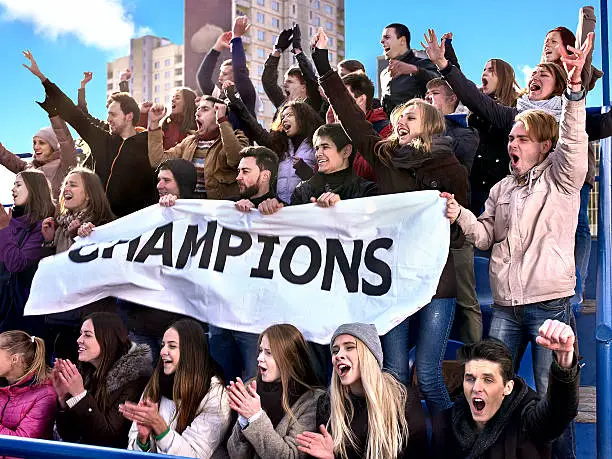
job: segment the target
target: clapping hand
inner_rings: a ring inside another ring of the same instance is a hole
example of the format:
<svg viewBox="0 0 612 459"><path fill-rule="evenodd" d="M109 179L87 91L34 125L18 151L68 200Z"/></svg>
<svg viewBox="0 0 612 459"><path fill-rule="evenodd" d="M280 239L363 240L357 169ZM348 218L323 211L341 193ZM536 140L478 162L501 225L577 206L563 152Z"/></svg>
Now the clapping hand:
<svg viewBox="0 0 612 459"><path fill-rule="evenodd" d="M261 410L261 404L260 397L256 391L256 381L254 380L249 384L245 385L241 379L242 378L237 378L236 382L230 382L230 384L227 388L229 396L229 404L231 408L246 419L250 418Z"/></svg>
<svg viewBox="0 0 612 459"><path fill-rule="evenodd" d="M296 439L298 444L298 450L316 458L323 459L333 459L334 455L333 446L334 446L333 439L326 429L324 425L320 425L319 429L321 433L310 432L306 431L297 435Z"/></svg>

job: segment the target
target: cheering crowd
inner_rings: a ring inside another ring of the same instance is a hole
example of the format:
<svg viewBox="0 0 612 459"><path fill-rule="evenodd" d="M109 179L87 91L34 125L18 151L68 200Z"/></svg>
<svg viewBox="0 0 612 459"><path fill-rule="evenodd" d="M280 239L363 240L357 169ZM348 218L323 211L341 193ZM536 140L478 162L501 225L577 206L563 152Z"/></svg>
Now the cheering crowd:
<svg viewBox="0 0 612 459"><path fill-rule="evenodd" d="M0 212L0 435L40 438L198 458L524 458L575 458L574 418L578 409L579 357L571 302L580 302L589 259L588 197L595 178L595 153L588 143L612 135L611 114L586 114L584 99L602 73L592 65L595 19L592 7L581 8L577 34L562 26L546 33L541 58L524 90L519 89L511 65L498 58L485 62L480 88L463 74L449 32L440 38L430 28L421 44L428 58L413 49L410 30L397 22L383 28L381 44L389 65L381 74L382 100L374 99L374 86L359 60L345 60L332 69L328 58L326 34L321 27L310 39L308 57L298 25L279 34L262 76L264 91L278 109L270 131L257 122L255 89L249 75L242 39L249 29L249 18L240 15L206 55L197 73L199 89L176 88L170 107L134 99L129 93L130 68L122 76L121 91L108 98L106 122L88 114L85 89L93 74L85 72L76 104L42 72L31 52L25 50L26 68L41 81L51 125L33 134L33 160L27 163L0 145L0 164L17 174L13 191L14 207ZM449 254L432 300L382 337L373 325L357 323L338 326L328 347L305 341L298 323L272 325L259 335L231 330L115 298L105 298L73 311L43 316L22 315L39 260L68 250L77 236L88 237L95 228L156 203L169 208L179 199L233 200L237 212L259 211L264 218L289 206L313 203L327 209L342 200L422 190L439 190L450 225ZM475 290L474 247L490 253L490 281L494 302L490 329L485 331ZM444 380L442 363L454 321L464 345L458 352L463 390L452 400ZM532 344L535 392L515 373L528 342ZM90 147L92 153L80 167L68 123ZM281 54L292 48L296 62L279 83L278 67ZM416 382L411 379L408 351L412 342L416 347ZM229 48L231 59L218 63L222 50Z"/></svg>

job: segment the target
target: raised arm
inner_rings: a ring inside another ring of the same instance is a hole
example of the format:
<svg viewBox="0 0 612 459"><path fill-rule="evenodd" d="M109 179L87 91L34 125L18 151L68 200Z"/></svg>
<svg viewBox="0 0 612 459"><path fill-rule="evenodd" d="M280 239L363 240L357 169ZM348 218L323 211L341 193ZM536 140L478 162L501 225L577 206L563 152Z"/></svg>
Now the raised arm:
<svg viewBox="0 0 612 459"><path fill-rule="evenodd" d="M317 71L320 76L320 83L331 105L344 129L353 142L354 146L373 168L379 161L377 156L374 152L374 146L382 139L367 120L364 114L349 93L339 75L330 66L328 58L326 36L320 28L316 38L316 47L313 53L313 58Z"/></svg>
<svg viewBox="0 0 612 459"><path fill-rule="evenodd" d="M161 163L167 159L178 158L182 158L182 142L171 148L164 151L163 142L163 133L159 123L166 113L166 109L164 105L159 103L154 105L149 109L148 142L148 157L152 168L157 168Z"/></svg>
<svg viewBox="0 0 612 459"><path fill-rule="evenodd" d="M264 70L261 79L264 90L269 99L274 105L277 108L283 104L286 98L283 90L278 84L278 67L281 54L290 46L293 32L292 29L284 29L279 35L276 40L273 53L269 56L264 65Z"/></svg>
<svg viewBox="0 0 612 459"><path fill-rule="evenodd" d="M497 103L490 97L480 92L474 83L467 79L463 73L445 58L445 42L438 44L437 37L433 30L429 28L429 34L424 36L426 44L420 43L426 51L432 63L436 65L443 77L449 84L459 99L467 108L478 116L488 121L499 128L508 132L511 130L517 110L513 108L504 106Z"/></svg>
<svg viewBox="0 0 612 459"><path fill-rule="evenodd" d="M229 48L229 43L231 39L231 32L229 31L224 32L218 37L216 42L212 49L207 53L198 70L196 75L199 87L203 94L212 95L215 86L212 78L219 56L223 50Z"/></svg>
<svg viewBox="0 0 612 459"><path fill-rule="evenodd" d="M23 54L30 62L30 66L23 64L30 71L41 80L46 93L46 99L40 106L50 113L57 114L74 128L79 134L90 146L98 144L103 137L109 134L102 129L103 124L101 121L89 116L79 109L62 90L49 80L40 70L30 51L24 51ZM92 147L92 155L97 155L103 153Z"/></svg>
<svg viewBox="0 0 612 459"><path fill-rule="evenodd" d="M588 33L595 33L596 19L594 8L591 6L585 6L580 9L579 14L579 20L576 33L576 47L580 48L587 39ZM597 80L603 76L603 72L592 65L592 60L593 48L586 57L581 76L584 88L588 91L593 89Z"/></svg>
<svg viewBox="0 0 612 459"><path fill-rule="evenodd" d="M83 112L88 113L86 98L86 85L92 80L93 76L93 72L84 72L84 76L81 82L80 86L78 90L78 94L77 105Z"/></svg>
<svg viewBox="0 0 612 459"><path fill-rule="evenodd" d="M226 157L227 165L232 168L237 168L240 161L240 151L249 145L249 139L240 131L234 131L234 130L226 115L227 113L227 105L218 103L214 103L214 107L216 119L219 129L224 152Z"/></svg>
<svg viewBox="0 0 612 459"><path fill-rule="evenodd" d="M256 100L256 94L254 86L249 76L249 72L246 63L246 57L242 37L250 28L250 24L246 16L238 16L235 20L232 32L232 38L230 44L230 51L232 62L232 67L234 78L234 83L239 94L245 105L254 116L256 116L255 110Z"/></svg>
<svg viewBox="0 0 612 459"><path fill-rule="evenodd" d="M59 171L63 177L72 169L77 166L77 154L74 141L65 121L58 116L54 116L50 118L51 125L58 140L60 147L60 162Z"/></svg>
<svg viewBox="0 0 612 459"><path fill-rule="evenodd" d="M311 63L302 50L301 33L299 25L296 23L293 28L293 36L292 38L293 50L301 72L304 79L307 92L308 101L309 105L319 112L323 103L323 99L319 91L319 84L314 70Z"/></svg>
<svg viewBox="0 0 612 459"><path fill-rule="evenodd" d="M27 168L27 162L23 160L13 153L8 150L0 142L0 164L5 167L10 171L16 174Z"/></svg>

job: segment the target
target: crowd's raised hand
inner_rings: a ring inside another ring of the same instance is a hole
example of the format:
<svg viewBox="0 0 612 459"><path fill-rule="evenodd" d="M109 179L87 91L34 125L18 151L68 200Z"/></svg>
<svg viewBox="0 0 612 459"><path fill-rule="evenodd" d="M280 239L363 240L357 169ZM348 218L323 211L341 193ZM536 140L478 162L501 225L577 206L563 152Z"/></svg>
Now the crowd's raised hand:
<svg viewBox="0 0 612 459"><path fill-rule="evenodd" d="M218 37L213 48L215 50L219 52L221 52L225 49L229 49L231 40L232 38L232 31L225 31Z"/></svg>
<svg viewBox="0 0 612 459"><path fill-rule="evenodd" d="M250 29L251 25L247 16L238 16L235 20L233 25L232 34L232 38L241 37L246 34L249 29Z"/></svg>
<svg viewBox="0 0 612 459"><path fill-rule="evenodd" d="M444 34L439 44L436 32L432 29L428 29L428 32L424 36L425 43L421 42L421 45L425 50L429 58L439 69L443 69L449 64L445 56L445 37L450 36L452 39L452 33Z"/></svg>
<svg viewBox="0 0 612 459"><path fill-rule="evenodd" d="M151 106L148 112L149 124L148 130L154 130L159 128L159 124L166 114L167 110L165 106L160 103L156 103Z"/></svg>
<svg viewBox="0 0 612 459"><path fill-rule="evenodd" d="M87 71L85 72L83 72L83 80L82 78L80 87L83 89L84 89L87 84L93 79L93 72Z"/></svg>
<svg viewBox="0 0 612 459"><path fill-rule="evenodd" d="M27 50L23 52L24 57L29 60L30 64L29 66L26 64L21 64L28 70L42 81L46 79L45 75L41 72L36 61L33 56L30 50Z"/></svg>
<svg viewBox="0 0 612 459"><path fill-rule="evenodd" d="M563 46L559 46L558 48L561 55L561 60L568 75L568 84L578 85L582 85L581 74L585 61L593 46L594 38L594 33L590 32L587 36L587 38L579 50L571 46L568 46L566 51ZM568 51L570 51L574 54L569 54Z"/></svg>

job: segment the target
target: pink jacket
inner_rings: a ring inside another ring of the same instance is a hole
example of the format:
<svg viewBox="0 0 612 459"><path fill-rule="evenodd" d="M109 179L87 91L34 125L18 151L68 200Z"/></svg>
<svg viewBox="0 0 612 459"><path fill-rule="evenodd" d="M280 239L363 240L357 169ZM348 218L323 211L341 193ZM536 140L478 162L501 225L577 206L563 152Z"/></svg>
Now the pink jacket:
<svg viewBox="0 0 612 459"><path fill-rule="evenodd" d="M584 182L588 166L587 135L585 131L585 99L578 101L568 101L564 94L558 144L544 161L532 169L531 179L521 186L513 176L509 176L494 185L485 204L485 210L478 219L467 209L463 207L457 220L467 239L480 249L485 250L492 248L489 270L492 291L495 304L502 306L515 306L571 296L574 294L575 276L574 245L580 199L580 190Z"/></svg>
<svg viewBox="0 0 612 459"><path fill-rule="evenodd" d="M60 145L59 157L39 167L50 182L54 199L58 198L61 185L65 177L71 169L77 166L77 155L74 142L66 123L58 116L54 116L49 119ZM12 172L16 174L30 167L35 167L34 164L25 161L9 151L0 143L0 163Z"/></svg>
<svg viewBox="0 0 612 459"><path fill-rule="evenodd" d="M33 384L30 378L24 382L0 388L0 435L15 436L42 439L52 439L52 435L57 401L57 397L50 380L41 384ZM0 456L3 459L11 459L8 457Z"/></svg>

